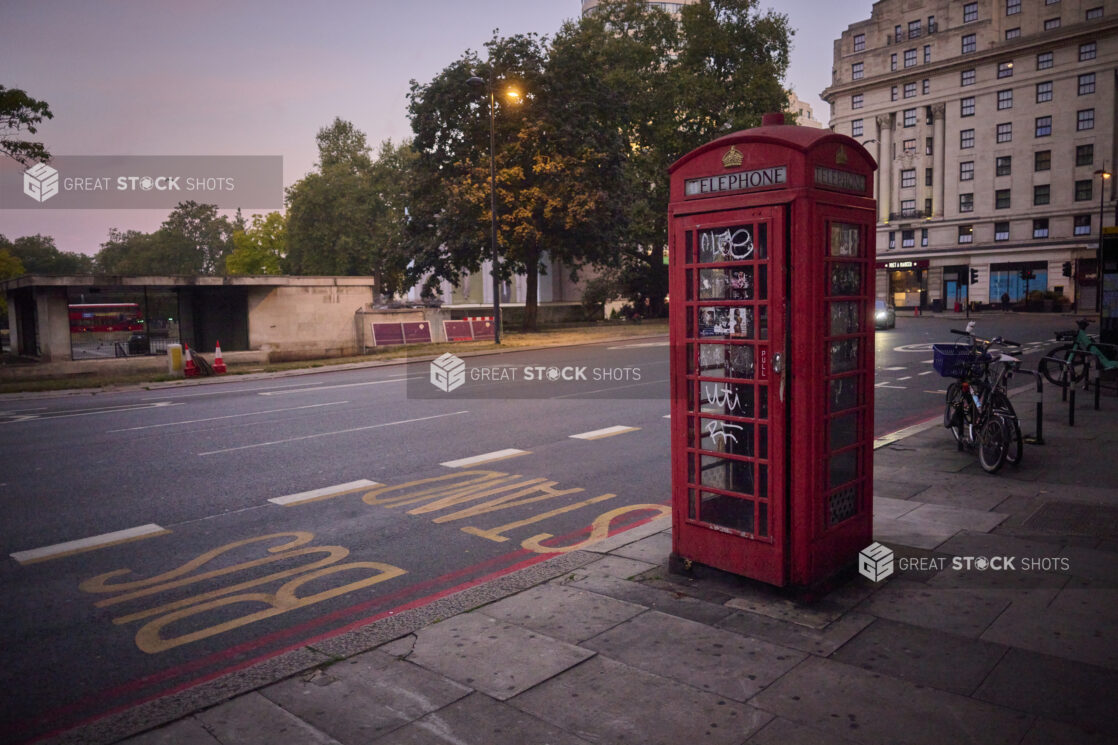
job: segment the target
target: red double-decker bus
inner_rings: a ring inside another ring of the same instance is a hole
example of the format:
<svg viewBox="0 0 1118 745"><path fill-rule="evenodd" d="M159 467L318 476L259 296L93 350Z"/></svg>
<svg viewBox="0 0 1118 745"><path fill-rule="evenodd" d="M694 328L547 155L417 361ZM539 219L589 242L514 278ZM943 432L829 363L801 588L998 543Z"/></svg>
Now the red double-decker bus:
<svg viewBox="0 0 1118 745"><path fill-rule="evenodd" d="M139 305L135 303L98 303L94 304L69 304L69 313L71 333L133 331L142 331L144 327Z"/></svg>

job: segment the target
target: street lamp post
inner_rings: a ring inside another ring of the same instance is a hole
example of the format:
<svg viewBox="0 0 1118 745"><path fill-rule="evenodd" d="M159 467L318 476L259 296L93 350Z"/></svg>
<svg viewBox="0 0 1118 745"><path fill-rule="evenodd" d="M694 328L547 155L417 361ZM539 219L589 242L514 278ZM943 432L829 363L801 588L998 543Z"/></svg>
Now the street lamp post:
<svg viewBox="0 0 1118 745"><path fill-rule="evenodd" d="M495 166L495 84L491 70L489 82L477 76L470 77L466 82L472 87L487 87L488 93L490 136L489 151L491 219L491 248L494 336L495 343L500 345L502 324L500 302L499 258L498 251ZM515 90L509 90L506 95L514 99L520 96Z"/></svg>
<svg viewBox="0 0 1118 745"><path fill-rule="evenodd" d="M1094 170L1094 175L1100 176L1100 214L1098 238L1098 243L1096 253L1096 311L1101 313L1102 281L1102 255L1103 229L1105 202L1105 187L1107 180L1111 178L1112 174L1105 169L1105 160L1102 169Z"/></svg>

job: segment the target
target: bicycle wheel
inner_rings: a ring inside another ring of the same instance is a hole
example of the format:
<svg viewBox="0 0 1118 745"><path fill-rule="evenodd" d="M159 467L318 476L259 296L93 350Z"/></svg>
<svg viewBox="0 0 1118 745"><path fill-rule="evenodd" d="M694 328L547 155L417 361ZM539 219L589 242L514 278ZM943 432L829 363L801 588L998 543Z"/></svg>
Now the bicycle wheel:
<svg viewBox="0 0 1118 745"><path fill-rule="evenodd" d="M991 398L992 412L997 415L1001 415L1005 420L1007 428L1007 445L1006 462L1014 466L1020 465L1023 454L1023 439L1018 418L1008 396L1000 391L996 391Z"/></svg>
<svg viewBox="0 0 1118 745"><path fill-rule="evenodd" d="M978 456L980 464L987 473L995 473L1004 465L1007 456L1009 436L1005 418L997 414L991 414L981 426L978 442Z"/></svg>
<svg viewBox="0 0 1118 745"><path fill-rule="evenodd" d="M951 431L956 442L961 448L963 414L962 409L963 393L959 382L953 382L947 390L944 414L944 427Z"/></svg>
<svg viewBox="0 0 1118 745"><path fill-rule="evenodd" d="M1038 364L1038 369L1042 376L1052 384L1061 387L1082 381L1087 373L1087 361L1083 355L1069 353L1076 348L1073 344L1060 346L1048 351ZM1066 362L1066 370L1064 365L1054 360L1061 360Z"/></svg>

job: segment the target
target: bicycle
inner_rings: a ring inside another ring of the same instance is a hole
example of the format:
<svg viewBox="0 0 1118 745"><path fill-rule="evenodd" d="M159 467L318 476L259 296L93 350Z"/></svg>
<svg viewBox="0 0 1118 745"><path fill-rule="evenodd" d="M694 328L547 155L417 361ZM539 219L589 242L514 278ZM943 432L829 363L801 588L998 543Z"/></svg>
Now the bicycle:
<svg viewBox="0 0 1118 745"><path fill-rule="evenodd" d="M1089 357L1093 356L1100 370L1105 371L1118 369L1118 359L1112 359L1102 348L1107 347L1114 355L1115 345L1102 344L1085 331L1090 322L1086 319L1077 320L1078 331L1058 332L1056 336L1058 341L1071 341L1072 343L1055 347L1048 351L1038 364L1038 369L1045 379L1054 385L1065 387L1086 381L1089 373Z"/></svg>
<svg viewBox="0 0 1118 745"><path fill-rule="evenodd" d="M981 466L989 473L996 473L1006 461L1017 467L1023 458L1023 441L1018 418L1008 396L1008 382L1021 361L998 349L996 357L988 351L992 345L1020 346L1016 343L999 338L981 339L972 334L973 321L966 331L952 330L956 334L968 337L969 344L933 345L934 367L942 376L960 379L948 387L945 405L944 426L952 432L959 450L977 450Z"/></svg>

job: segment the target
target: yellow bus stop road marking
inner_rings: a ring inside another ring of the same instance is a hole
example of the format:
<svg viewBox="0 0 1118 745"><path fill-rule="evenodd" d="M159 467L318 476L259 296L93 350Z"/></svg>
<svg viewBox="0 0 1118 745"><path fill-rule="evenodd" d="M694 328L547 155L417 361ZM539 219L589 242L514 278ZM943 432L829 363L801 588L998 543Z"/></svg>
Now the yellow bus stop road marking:
<svg viewBox="0 0 1118 745"><path fill-rule="evenodd" d="M351 482L269 499L268 501L274 504L285 506L323 500L383 485L378 482L364 479Z"/></svg>
<svg viewBox="0 0 1118 745"><path fill-rule="evenodd" d="M95 536L10 554L15 561L22 565L36 563L95 550L106 547L167 534L172 532L153 523L136 527Z"/></svg>
<svg viewBox="0 0 1118 745"><path fill-rule="evenodd" d="M625 433L639 430L639 427L622 426L618 425L588 432L572 435L569 437L574 439L593 440L600 439Z"/></svg>
<svg viewBox="0 0 1118 745"><path fill-rule="evenodd" d="M507 459L530 453L527 451L513 448L509 448L466 458L443 462L440 465L451 468L459 468L472 466Z"/></svg>

